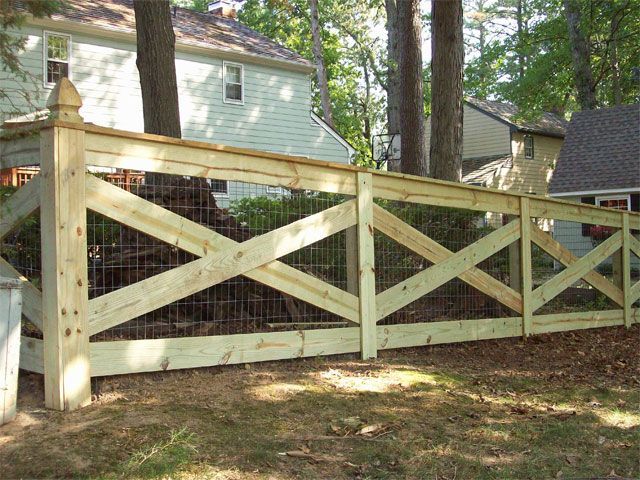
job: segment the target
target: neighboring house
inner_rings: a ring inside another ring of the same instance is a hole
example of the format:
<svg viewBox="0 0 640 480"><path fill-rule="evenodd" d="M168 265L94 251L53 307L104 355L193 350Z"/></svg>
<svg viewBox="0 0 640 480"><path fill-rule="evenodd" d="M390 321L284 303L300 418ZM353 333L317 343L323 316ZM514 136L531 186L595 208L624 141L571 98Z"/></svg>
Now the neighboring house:
<svg viewBox="0 0 640 480"><path fill-rule="evenodd" d="M546 195L548 183L552 169L560 150L565 133L566 121L551 113L545 113L533 120L521 119L517 107L506 103L470 98L466 98L464 106L463 142L463 157L462 174L464 183L518 192ZM430 118L427 122L427 151L429 151Z"/></svg>
<svg viewBox="0 0 640 480"><path fill-rule="evenodd" d="M183 138L308 157L348 164L355 150L319 117L312 112L310 79L315 67L306 59L239 23L228 1L217 1L212 13L200 13L173 6L173 21L176 38L176 64ZM61 12L48 19L30 18L22 30L13 33L26 36L26 49L19 57L25 67L38 81L34 83L1 79L0 87L6 91L21 89L40 94L36 107L42 108L51 89L60 77L69 76L85 102L80 112L86 121L104 126L135 131L143 131L142 103L136 60L135 18L131 0L65 0ZM213 182L219 196L234 196L234 186L221 182ZM0 122L15 114L8 100L0 100ZM34 109L15 94L13 102L24 111ZM237 186L245 195L246 186Z"/></svg>
<svg viewBox="0 0 640 480"><path fill-rule="evenodd" d="M603 109L578 112L574 113L569 124L566 137L550 185L550 195L561 199L612 208L633 211L640 211L640 104L632 104ZM608 233L591 225L572 222L557 221L554 235L560 242L565 244L578 256L584 255Z"/></svg>

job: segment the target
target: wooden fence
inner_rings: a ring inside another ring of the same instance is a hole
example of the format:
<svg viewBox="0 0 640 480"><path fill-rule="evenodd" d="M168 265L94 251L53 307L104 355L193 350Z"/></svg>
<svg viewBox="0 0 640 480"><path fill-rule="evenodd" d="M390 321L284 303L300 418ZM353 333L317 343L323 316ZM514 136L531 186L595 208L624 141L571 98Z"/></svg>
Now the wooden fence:
<svg viewBox="0 0 640 480"><path fill-rule="evenodd" d="M640 320L640 310L632 306L640 297L640 282L631 284L630 252L640 256L640 243L631 230L640 230L640 215L567 202L275 154L104 128L83 123L78 111L82 101L70 82L62 81L49 98L52 120L13 132L1 141L0 169L39 164L42 171L0 206L0 240L28 217L40 209L42 257L42 285L25 284L23 315L43 333L43 339L22 337L21 368L45 374L45 395L47 407L71 410L90 403L90 377L107 375L357 352L365 359L376 357L378 349L523 336L576 329L631 324ZM340 194L353 197L338 205L240 243L85 172L87 165L251 183ZM348 320L352 326L342 328L178 338L90 342L90 336L239 274ZM87 209L193 254L198 259L96 298L89 299L87 267ZM455 253L375 203L374 198L505 214L510 222ZM377 325L381 319L457 277L518 314L514 317L390 325ZM284 256L340 231L347 231L348 288L344 290L278 260ZM376 229L434 265L377 294L375 285L374 240ZM532 222L532 218L547 218L614 227L615 232L580 259ZM618 305L618 309L539 315L533 313L581 278ZM477 267L482 261L515 243L517 281L507 285ZM567 268L534 289L532 278L532 242ZM596 266L618 251L621 281L611 282L595 270ZM22 276L9 262L0 258L0 276Z"/></svg>

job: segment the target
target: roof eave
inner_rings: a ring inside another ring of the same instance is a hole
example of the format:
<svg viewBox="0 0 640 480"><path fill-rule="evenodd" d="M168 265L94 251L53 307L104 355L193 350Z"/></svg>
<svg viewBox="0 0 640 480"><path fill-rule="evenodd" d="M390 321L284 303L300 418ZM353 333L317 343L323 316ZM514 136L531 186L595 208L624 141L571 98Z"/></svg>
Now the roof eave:
<svg viewBox="0 0 640 480"><path fill-rule="evenodd" d="M251 63L281 68L286 70L309 74L315 72L316 67L313 65L261 55L239 52L185 42L176 40L176 51L188 53L203 54L227 60L245 61ZM77 33L104 38L126 41L135 43L136 35L135 31L127 31L66 20L57 20L46 18L37 18L29 16L27 23L31 25Z"/></svg>

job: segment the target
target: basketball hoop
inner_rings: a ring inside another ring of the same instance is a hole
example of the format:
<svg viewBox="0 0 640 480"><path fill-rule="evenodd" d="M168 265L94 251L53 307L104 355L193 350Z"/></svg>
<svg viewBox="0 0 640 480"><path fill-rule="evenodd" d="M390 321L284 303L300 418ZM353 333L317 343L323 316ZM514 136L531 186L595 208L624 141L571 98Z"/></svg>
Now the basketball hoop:
<svg viewBox="0 0 640 480"><path fill-rule="evenodd" d="M390 162L396 161L400 161L400 134L381 134L372 136L372 157L377 169L381 169Z"/></svg>

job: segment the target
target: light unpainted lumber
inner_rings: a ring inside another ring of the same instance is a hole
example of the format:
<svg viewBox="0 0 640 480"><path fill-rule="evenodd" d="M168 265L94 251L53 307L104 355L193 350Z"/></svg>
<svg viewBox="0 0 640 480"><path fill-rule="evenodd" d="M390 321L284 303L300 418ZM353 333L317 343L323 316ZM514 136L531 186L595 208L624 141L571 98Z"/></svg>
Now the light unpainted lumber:
<svg viewBox="0 0 640 480"><path fill-rule="evenodd" d="M4 238L5 236L18 226L39 208L40 200L40 174L37 174L28 182L0 205L0 239Z"/></svg>
<svg viewBox="0 0 640 480"><path fill-rule="evenodd" d="M636 239L631 233L628 238L629 246L630 250L637 256L640 257L640 240Z"/></svg>
<svg viewBox="0 0 640 480"><path fill-rule="evenodd" d="M447 321L435 322L389 325L377 327L379 349L388 349L473 341L511 337L520 336L522 331L522 319L518 317Z"/></svg>
<svg viewBox="0 0 640 480"><path fill-rule="evenodd" d="M374 204L374 224L375 228L397 242L434 263L439 263L451 257L454 253L417 230L386 210ZM459 278L480 291L515 311L520 313L522 308L522 301L521 296L518 292L502 283L477 267L472 267L467 271L460 274Z"/></svg>
<svg viewBox="0 0 640 480"><path fill-rule="evenodd" d="M43 340L29 337L21 336L20 351L20 369L35 373L44 374L44 355Z"/></svg>
<svg viewBox="0 0 640 480"><path fill-rule="evenodd" d="M353 171L338 168L325 162L303 162L296 158L254 151L184 141L179 144L165 142L161 143L133 138L124 141L118 137L89 133L87 141L87 165L139 170L153 172L269 185L292 189L306 189L325 192L355 195L356 191L355 175Z"/></svg>
<svg viewBox="0 0 640 480"><path fill-rule="evenodd" d="M580 279L588 272L592 270L608 257L616 250L620 248L622 239L622 233L618 231L584 256L570 265L564 270L532 292L531 299L531 307L533 312L557 296L564 290Z"/></svg>
<svg viewBox="0 0 640 480"><path fill-rule="evenodd" d="M357 210L358 265L359 271L358 283L361 339L361 358L365 360L377 357L376 324L377 319L376 314L375 266L373 208L372 174L367 173L358 173Z"/></svg>
<svg viewBox="0 0 640 480"><path fill-rule="evenodd" d="M533 318L533 334L550 333L591 328L608 327L620 325L624 325L623 312L622 308L614 310L610 310L590 312L576 312L542 315L535 315ZM636 308L632 313L637 323L639 311Z"/></svg>
<svg viewBox="0 0 640 480"><path fill-rule="evenodd" d="M35 326L41 331L43 330L42 295L39 290L3 258L0 258L0 276L18 279L23 281L22 294L22 314Z"/></svg>
<svg viewBox="0 0 640 480"><path fill-rule="evenodd" d="M555 259L565 266L569 266L580 260L573 253L546 233L535 226L531 229L532 240L541 248ZM583 279L592 286L597 289L619 305L623 305L623 291L596 271L592 270L583 275Z"/></svg>
<svg viewBox="0 0 640 480"><path fill-rule="evenodd" d="M235 241L192 221L97 178L92 175L87 175L87 205L90 209L130 227L201 257L238 245ZM355 323L359 322L357 297L297 269L278 261L273 261L243 274L244 276L347 319ZM90 312L94 310L98 299L90 300ZM90 323L95 324L98 318L90 314Z"/></svg>
<svg viewBox="0 0 640 480"><path fill-rule="evenodd" d="M4 138L0 139L0 169L14 168L28 166L36 166L40 164L40 140L38 134L34 134L15 138Z"/></svg>
<svg viewBox="0 0 640 480"><path fill-rule="evenodd" d="M531 236L532 224L530 214L529 198L523 197L520 200L521 219L520 228L521 235L520 238L520 254L521 266L520 270L523 274L522 281L522 334L524 338L528 337L531 333L532 329L532 316L533 312L531 300L532 294L532 270L531 247Z"/></svg>
<svg viewBox="0 0 640 480"><path fill-rule="evenodd" d="M107 342L96 342L91 344L91 376L101 376L233 364L359 352L360 346L360 335L358 327L343 328L215 336Z"/></svg>
<svg viewBox="0 0 640 480"><path fill-rule="evenodd" d="M348 292L356 296L358 295L359 282L358 253L358 236L357 226L346 228L345 235L345 245L346 267L347 283L346 288Z"/></svg>
<svg viewBox="0 0 640 480"><path fill-rule="evenodd" d="M519 215L519 197L501 191L467 186L460 184L410 176L402 176L392 175L376 171L373 178L373 192L375 197L398 201L457 208L479 211L487 211Z"/></svg>
<svg viewBox="0 0 640 480"><path fill-rule="evenodd" d="M530 198L530 213L532 217L569 221L616 227L621 227L621 219L619 211L578 203L564 202L560 203L555 201L544 198Z"/></svg>
<svg viewBox="0 0 640 480"><path fill-rule="evenodd" d="M622 247L620 252L621 268L621 284L624 295L623 309L624 313L624 323L627 328L630 328L632 323L631 313L632 307L632 303L630 294L631 282L631 271L630 244L631 232L629 226L629 214L623 211L622 226Z"/></svg>
<svg viewBox="0 0 640 480"><path fill-rule="evenodd" d="M356 220L355 200L351 200L292 223L288 225L178 267L91 300L90 305L90 330L93 334L144 314L226 280L245 273L274 260L323 239L355 224Z"/></svg>
<svg viewBox="0 0 640 480"><path fill-rule="evenodd" d="M640 281L639 281L629 289L629 300L632 304L639 300L640 300Z"/></svg>
<svg viewBox="0 0 640 480"><path fill-rule="evenodd" d="M389 315L458 276L507 246L520 237L520 220L515 220L459 251L445 260L417 274L378 294L376 298L376 305L377 315L379 320Z"/></svg>
<svg viewBox="0 0 640 480"><path fill-rule="evenodd" d="M87 318L88 286L85 195L84 131L49 127L41 132L42 170L41 202L42 292L45 386L45 406L58 410L73 410L89 404L91 400L89 354L89 331Z"/></svg>

